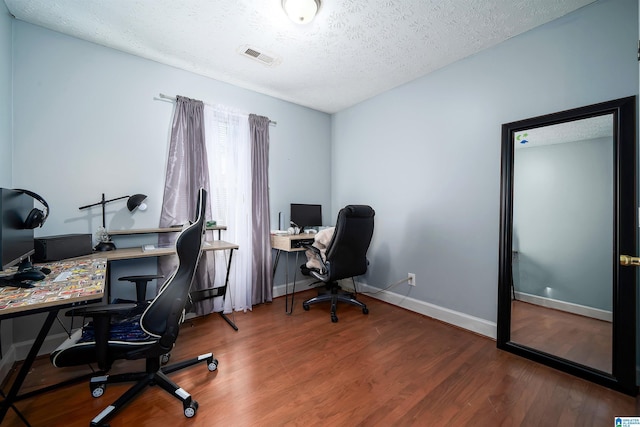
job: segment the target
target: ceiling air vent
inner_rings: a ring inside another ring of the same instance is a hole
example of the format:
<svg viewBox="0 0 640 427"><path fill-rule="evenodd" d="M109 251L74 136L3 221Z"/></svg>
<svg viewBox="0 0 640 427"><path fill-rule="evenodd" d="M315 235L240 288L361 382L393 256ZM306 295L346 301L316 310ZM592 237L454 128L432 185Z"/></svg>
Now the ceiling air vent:
<svg viewBox="0 0 640 427"><path fill-rule="evenodd" d="M246 46L241 46L239 50L241 54L257 61L267 66L271 67L277 65L281 62L280 59L273 55L266 54L254 48Z"/></svg>

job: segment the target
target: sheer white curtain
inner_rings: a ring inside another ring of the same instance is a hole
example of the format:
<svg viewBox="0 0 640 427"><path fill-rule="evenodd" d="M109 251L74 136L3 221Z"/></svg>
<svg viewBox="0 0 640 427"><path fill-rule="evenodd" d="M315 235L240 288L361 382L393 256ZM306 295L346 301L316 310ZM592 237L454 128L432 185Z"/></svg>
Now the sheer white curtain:
<svg viewBox="0 0 640 427"><path fill-rule="evenodd" d="M212 218L222 225L227 225L227 230L223 232L223 240L239 244L239 250L234 251L225 303L223 308L221 298L217 298L214 304L214 311L230 312L252 310L252 242L251 175L251 147L248 115L226 107L204 105L204 123L209 171ZM215 281L217 285L224 284L228 254L215 251Z"/></svg>

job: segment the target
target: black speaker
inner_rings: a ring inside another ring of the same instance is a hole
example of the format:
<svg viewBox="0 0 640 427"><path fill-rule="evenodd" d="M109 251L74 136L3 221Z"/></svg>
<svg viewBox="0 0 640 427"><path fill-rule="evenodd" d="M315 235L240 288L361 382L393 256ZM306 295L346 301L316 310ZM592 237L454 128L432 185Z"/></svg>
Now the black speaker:
<svg viewBox="0 0 640 427"><path fill-rule="evenodd" d="M90 254L93 252L92 245L92 238L91 234L71 234L67 235L49 236L35 238L33 242L35 251L33 258L34 262L48 262L62 260L68 258L72 258Z"/></svg>
<svg viewBox="0 0 640 427"><path fill-rule="evenodd" d="M28 195L36 200L41 203L44 207L44 211L39 209L33 208L29 213L24 221L24 225L23 225L25 229L33 229L38 227L42 227L46 220L49 214L49 207L46 201L42 197L35 193L28 190L20 189L15 189L15 191L19 191Z"/></svg>

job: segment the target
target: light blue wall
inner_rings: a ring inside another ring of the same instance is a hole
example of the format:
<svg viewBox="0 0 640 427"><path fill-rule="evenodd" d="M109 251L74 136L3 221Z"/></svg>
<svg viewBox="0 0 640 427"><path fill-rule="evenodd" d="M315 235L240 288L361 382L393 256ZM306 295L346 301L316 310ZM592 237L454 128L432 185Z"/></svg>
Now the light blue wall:
<svg viewBox="0 0 640 427"><path fill-rule="evenodd" d="M12 128L11 124L12 108L12 20L4 2L0 2L0 187L7 188L12 188ZM9 343L13 342L13 330L12 321L3 321L0 332L2 343Z"/></svg>
<svg viewBox="0 0 640 427"><path fill-rule="evenodd" d="M513 248L519 252L514 260L513 280L516 291L528 294L608 311L612 310L613 249L612 245L614 201L613 141L610 137L589 140L516 149L514 159L514 177Z"/></svg>
<svg viewBox="0 0 640 427"><path fill-rule="evenodd" d="M36 237L72 233L94 233L102 221L99 207L90 212L77 210L79 206L99 201L103 192L110 198L136 193L148 194L148 210L130 215L124 202L107 205L107 229L158 227L164 187L164 176L174 103L157 99L160 93L174 96L178 94L266 116L278 122L270 128L270 192L272 228L277 228L279 211L288 212L290 202L310 202L330 207L330 178L310 182L306 176L311 168L316 176L330 177L330 115L85 41L16 20L13 24L14 115L14 137L13 186L32 190L44 197L51 207L51 213L43 228L36 229ZM149 272L156 267L155 260L114 262L111 277ZM115 295L125 298L134 298L133 287L112 280ZM21 326L14 330L16 342L30 338L30 327ZM279 268L276 284L284 283L284 268ZM130 240L122 244L133 245Z"/></svg>
<svg viewBox="0 0 640 427"><path fill-rule="evenodd" d="M334 211L347 203L368 203L376 209L376 229L370 251L371 267L364 279L370 286L383 287L406 277L408 272L416 273L417 286L411 289L406 285L396 288L396 292L445 308L495 322L497 307L501 125L508 122L635 94L638 90L638 66L636 56L638 33L638 0L603 0L583 8L562 18L334 115L332 126L332 206Z"/></svg>
<svg viewBox="0 0 640 427"><path fill-rule="evenodd" d="M12 186L12 141L11 125L12 77L12 20L4 2L0 2L0 187L9 188Z"/></svg>
<svg viewBox="0 0 640 427"><path fill-rule="evenodd" d="M78 211L79 206L98 201L103 191L107 198L141 192L148 195L149 210L131 216L113 216L125 205L112 204L107 207L107 228L140 228L157 226L161 207L173 103L155 99L161 93L174 96L178 94L270 117L279 124L270 128L270 176L272 223L277 225L277 212L287 209L291 201L311 201L327 205L331 201L329 180L314 183L312 193L305 179L291 179L304 175L309 169L309 153L313 153L314 170L321 176L328 176L330 169L330 116L326 114L108 48L67 36L19 21L14 22L14 139L15 151L13 180L16 186L33 189L51 204L51 216L36 235L50 235L66 233L94 232L100 222L100 209L90 221L86 211Z"/></svg>

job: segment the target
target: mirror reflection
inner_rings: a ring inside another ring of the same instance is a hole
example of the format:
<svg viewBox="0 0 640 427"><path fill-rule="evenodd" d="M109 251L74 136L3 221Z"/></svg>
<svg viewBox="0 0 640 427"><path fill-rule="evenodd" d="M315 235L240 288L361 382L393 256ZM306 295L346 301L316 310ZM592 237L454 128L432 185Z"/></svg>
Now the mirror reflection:
<svg viewBox="0 0 640 427"><path fill-rule="evenodd" d="M614 260L613 236L614 232L614 114L605 115L519 131L513 134L513 204L511 341L608 373L612 373L612 320Z"/></svg>

